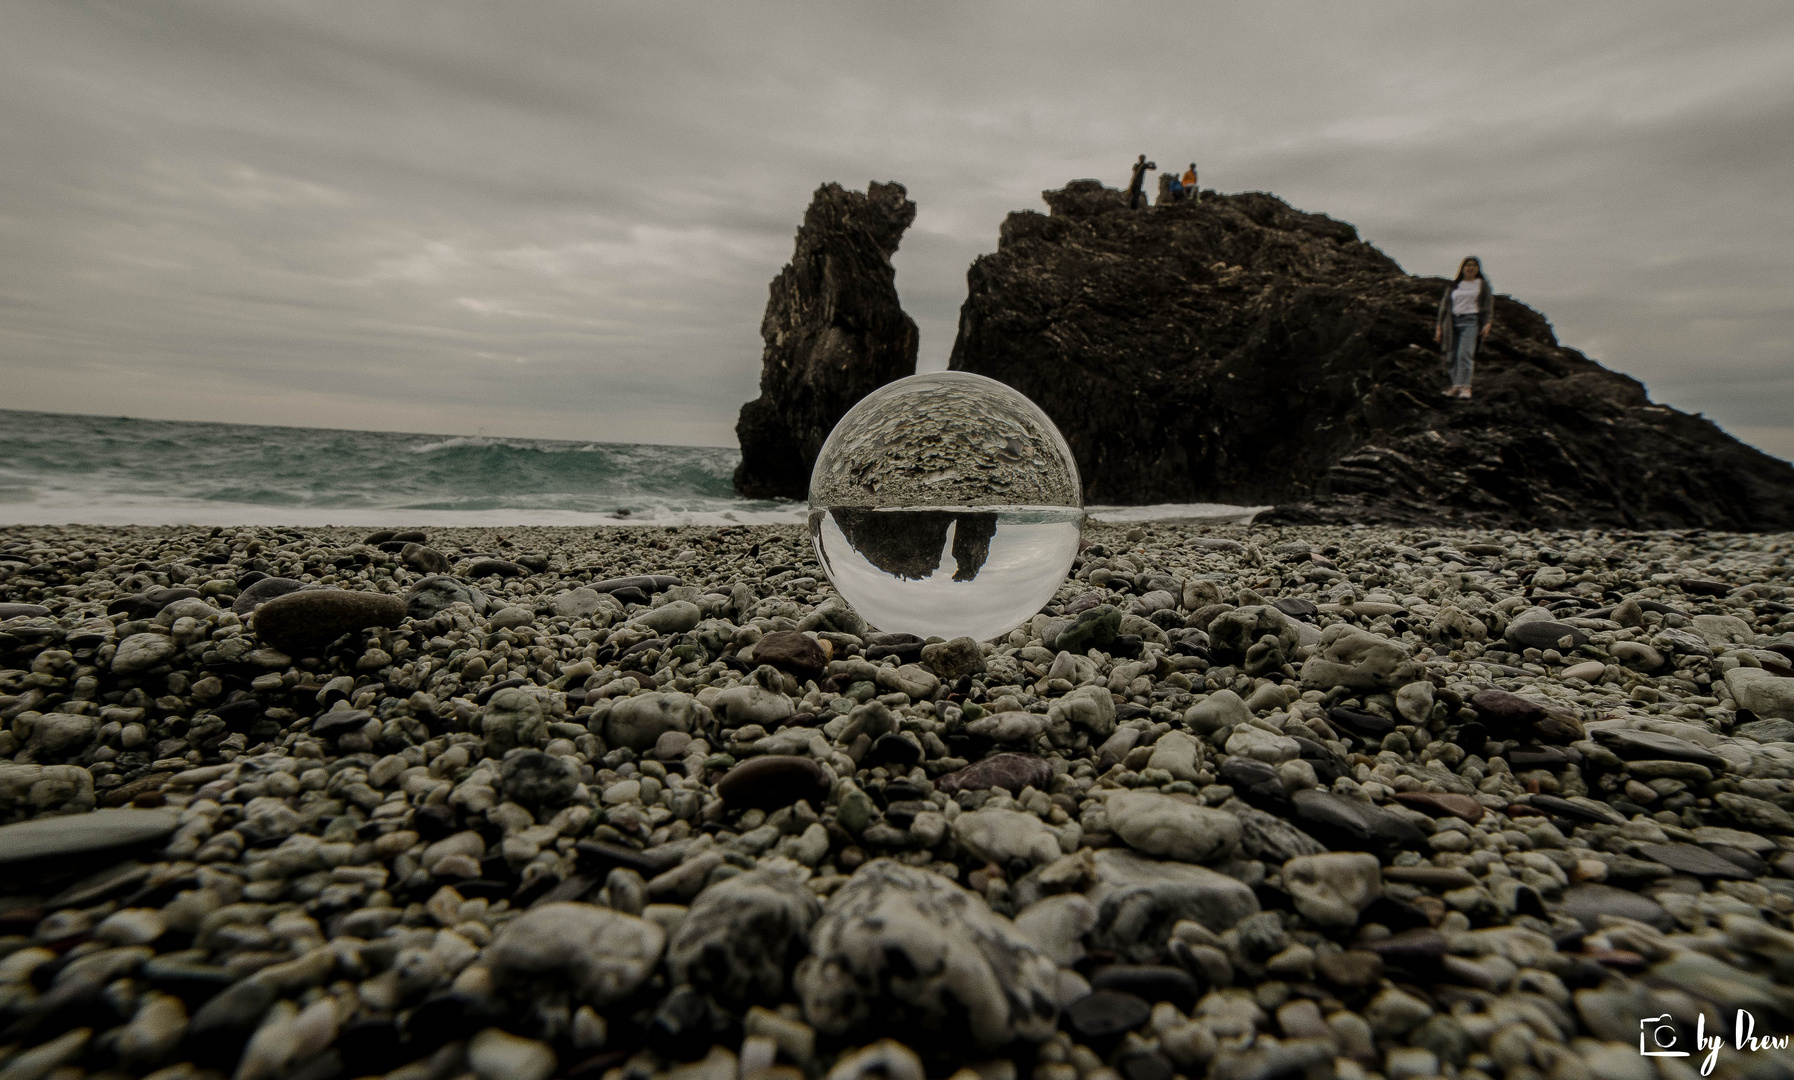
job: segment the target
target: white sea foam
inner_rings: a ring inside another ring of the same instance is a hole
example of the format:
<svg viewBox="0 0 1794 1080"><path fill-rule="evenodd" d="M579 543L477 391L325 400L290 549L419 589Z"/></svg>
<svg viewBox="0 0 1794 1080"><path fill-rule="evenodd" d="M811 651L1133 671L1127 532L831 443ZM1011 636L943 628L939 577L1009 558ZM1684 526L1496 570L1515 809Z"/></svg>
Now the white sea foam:
<svg viewBox="0 0 1794 1080"><path fill-rule="evenodd" d="M267 505L189 499L112 495L98 501L86 492L39 492L29 501L0 503L0 524L37 525L173 526L178 525L326 526L386 527L409 526L653 526L802 525L807 517L804 503L781 503L769 510L763 502L748 506L682 510L656 504L627 514L530 508L498 508L478 510L441 510L384 506L341 508ZM1265 508L1199 503L1128 507L1106 506L1089 508L1090 519L1107 523L1187 522L1244 523Z"/></svg>

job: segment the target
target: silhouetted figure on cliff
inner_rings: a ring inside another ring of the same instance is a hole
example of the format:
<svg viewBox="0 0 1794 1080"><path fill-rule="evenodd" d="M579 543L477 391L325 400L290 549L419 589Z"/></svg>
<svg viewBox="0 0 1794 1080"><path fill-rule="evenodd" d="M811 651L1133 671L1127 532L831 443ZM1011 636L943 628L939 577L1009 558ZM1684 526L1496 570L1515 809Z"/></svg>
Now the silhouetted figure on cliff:
<svg viewBox="0 0 1794 1080"><path fill-rule="evenodd" d="M1463 259L1457 275L1442 297L1438 308L1435 336L1449 367L1451 386L1444 392L1447 397L1470 398L1475 354L1478 344L1487 337L1492 325L1493 294L1488 279L1481 274L1479 258L1473 256Z"/></svg>
<svg viewBox="0 0 1794 1080"><path fill-rule="evenodd" d="M1184 197L1193 202L1199 201L1198 173L1196 162L1190 162L1188 170L1181 176L1181 183L1184 190Z"/></svg>
<svg viewBox="0 0 1794 1080"><path fill-rule="evenodd" d="M1130 210L1138 209L1143 193L1143 177L1148 170L1157 168L1156 163L1147 161L1146 156L1141 153L1132 168L1132 176L1130 185L1128 190Z"/></svg>

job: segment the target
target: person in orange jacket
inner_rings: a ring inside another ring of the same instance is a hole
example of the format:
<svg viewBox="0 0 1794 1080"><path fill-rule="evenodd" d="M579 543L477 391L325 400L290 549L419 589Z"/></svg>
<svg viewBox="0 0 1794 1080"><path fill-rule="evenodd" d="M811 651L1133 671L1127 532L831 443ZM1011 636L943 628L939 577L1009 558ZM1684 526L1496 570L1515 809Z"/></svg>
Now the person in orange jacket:
<svg viewBox="0 0 1794 1080"><path fill-rule="evenodd" d="M1197 168L1196 163L1191 162L1187 171L1182 175L1181 180L1185 193L1185 197L1192 201L1198 201L1199 192Z"/></svg>

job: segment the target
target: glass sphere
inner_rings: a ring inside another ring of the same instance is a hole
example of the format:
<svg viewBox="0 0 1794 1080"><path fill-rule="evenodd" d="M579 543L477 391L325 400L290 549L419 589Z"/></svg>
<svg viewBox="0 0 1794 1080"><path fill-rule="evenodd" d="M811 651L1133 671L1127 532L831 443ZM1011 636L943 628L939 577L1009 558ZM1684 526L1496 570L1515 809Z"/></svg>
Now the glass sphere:
<svg viewBox="0 0 1794 1080"><path fill-rule="evenodd" d="M838 593L880 632L988 640L1007 633L1040 611L1063 583L1078 549L1083 519L1081 482L1069 447L1046 413L1020 393L996 380L964 372L935 372L896 380L868 395L845 414L826 439L811 476L808 520L819 561Z"/></svg>

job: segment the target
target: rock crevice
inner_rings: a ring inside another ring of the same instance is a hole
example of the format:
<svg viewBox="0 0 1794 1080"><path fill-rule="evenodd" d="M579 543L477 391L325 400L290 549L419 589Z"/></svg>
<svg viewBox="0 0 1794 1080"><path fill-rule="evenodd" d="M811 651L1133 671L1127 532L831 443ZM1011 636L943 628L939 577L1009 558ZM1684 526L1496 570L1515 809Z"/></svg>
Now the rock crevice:
<svg viewBox="0 0 1794 1080"><path fill-rule="evenodd" d="M900 307L891 260L917 209L901 184L872 182L864 194L830 182L818 188L797 234L793 258L773 281L761 329L764 345L761 396L742 407L736 430L743 454L733 480L738 493L752 498L805 498L813 465L832 427L851 406L880 385L915 373L918 338L915 322Z"/></svg>

